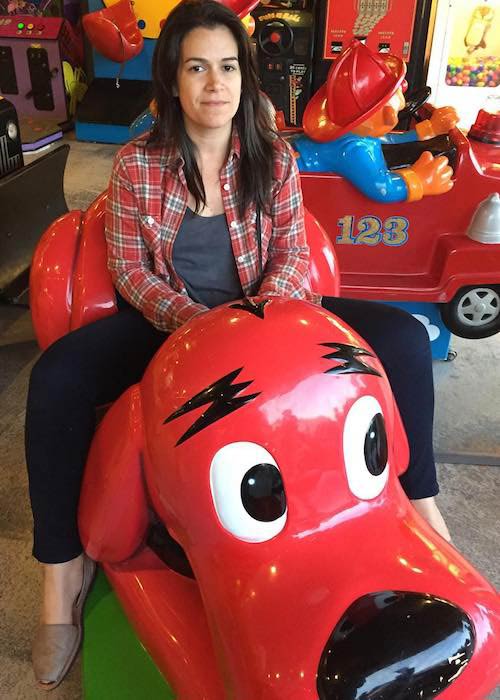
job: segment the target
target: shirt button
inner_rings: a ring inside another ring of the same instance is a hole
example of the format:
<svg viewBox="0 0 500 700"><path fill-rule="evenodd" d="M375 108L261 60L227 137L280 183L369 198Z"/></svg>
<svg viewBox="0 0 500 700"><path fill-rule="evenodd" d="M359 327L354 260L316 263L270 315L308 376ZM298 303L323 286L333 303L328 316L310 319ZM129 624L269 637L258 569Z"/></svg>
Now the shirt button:
<svg viewBox="0 0 500 700"><path fill-rule="evenodd" d="M223 188L225 191L229 191L230 189L230 185L227 183L226 182L223 186Z"/></svg>
<svg viewBox="0 0 500 700"><path fill-rule="evenodd" d="M149 225L153 225L155 221L153 217L152 216L148 216L146 219L147 224Z"/></svg>
<svg viewBox="0 0 500 700"><path fill-rule="evenodd" d="M238 223L237 222L233 220L230 225L232 229L236 229L238 227Z"/></svg>
<svg viewBox="0 0 500 700"><path fill-rule="evenodd" d="M245 259L245 256L241 255L239 257L238 255L237 261L241 263L243 263Z"/></svg>

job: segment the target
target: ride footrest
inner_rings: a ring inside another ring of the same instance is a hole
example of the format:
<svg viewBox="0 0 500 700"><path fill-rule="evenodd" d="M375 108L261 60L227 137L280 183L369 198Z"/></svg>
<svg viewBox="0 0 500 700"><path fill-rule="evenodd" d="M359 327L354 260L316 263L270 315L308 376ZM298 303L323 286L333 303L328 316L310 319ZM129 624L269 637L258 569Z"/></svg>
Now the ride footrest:
<svg viewBox="0 0 500 700"><path fill-rule="evenodd" d="M139 640L123 612L120 604L109 584L104 573L100 569L86 603L84 626L83 661L83 697L87 700L136 700L141 697L150 700L173 700L175 696Z"/></svg>

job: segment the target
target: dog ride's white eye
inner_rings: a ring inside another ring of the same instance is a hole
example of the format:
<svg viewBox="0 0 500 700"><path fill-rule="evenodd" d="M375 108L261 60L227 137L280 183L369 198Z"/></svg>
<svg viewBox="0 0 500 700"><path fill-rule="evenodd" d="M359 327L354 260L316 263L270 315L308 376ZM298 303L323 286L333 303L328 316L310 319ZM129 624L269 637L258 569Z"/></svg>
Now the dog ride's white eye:
<svg viewBox="0 0 500 700"><path fill-rule="evenodd" d="M344 425L343 444L346 475L351 492L360 499L367 500L373 499L381 493L387 481L389 472L387 462L388 458L387 439L384 420L381 407L377 400L371 396L362 396L350 408Z"/></svg>
<svg viewBox="0 0 500 700"><path fill-rule="evenodd" d="M252 442L235 442L224 446L216 453L212 461L210 471L210 482L212 497L217 515L224 528L236 537L244 541L256 543L269 540L278 534L285 525L287 516L286 497L280 471L275 460L264 447Z"/></svg>

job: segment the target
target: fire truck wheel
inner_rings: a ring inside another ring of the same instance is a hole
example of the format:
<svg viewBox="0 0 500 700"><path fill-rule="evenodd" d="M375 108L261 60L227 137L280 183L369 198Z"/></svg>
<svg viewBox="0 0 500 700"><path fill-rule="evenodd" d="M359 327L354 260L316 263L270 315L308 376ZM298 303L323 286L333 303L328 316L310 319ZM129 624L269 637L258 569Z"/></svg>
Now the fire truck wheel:
<svg viewBox="0 0 500 700"><path fill-rule="evenodd" d="M461 288L450 302L441 306L441 315L445 324L452 333L462 338L476 339L488 337L500 331L500 285L485 285L483 286L469 286Z"/></svg>

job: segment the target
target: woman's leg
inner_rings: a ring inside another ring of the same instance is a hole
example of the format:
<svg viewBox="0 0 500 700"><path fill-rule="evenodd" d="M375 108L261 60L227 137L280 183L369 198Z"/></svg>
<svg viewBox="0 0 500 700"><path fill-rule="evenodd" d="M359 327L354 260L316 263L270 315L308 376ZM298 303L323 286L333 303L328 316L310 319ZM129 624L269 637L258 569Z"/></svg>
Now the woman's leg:
<svg viewBox="0 0 500 700"><path fill-rule="evenodd" d="M432 439L433 435L434 398L431 349L427 331L421 323L406 312L386 304L341 298L323 297L323 307L335 314L345 321L369 343L383 364L397 403L407 435L410 449L410 461L408 470L399 478L404 490L421 514L448 540L449 534L433 498L439 490L437 481Z"/></svg>
<svg viewBox="0 0 500 700"><path fill-rule="evenodd" d="M45 566L45 603L42 615L44 622L65 622L64 618L71 614L72 596L59 594L65 586L78 594L81 584L82 561L80 555L82 550L77 527L77 510L83 469L94 430L96 406L115 400L126 388L139 380L154 353L166 339L166 335L156 330L135 309L129 308L114 315L83 327L63 337L46 350L33 368L29 387L26 420L26 455L34 523L34 556L47 565L67 563L60 566Z"/></svg>

